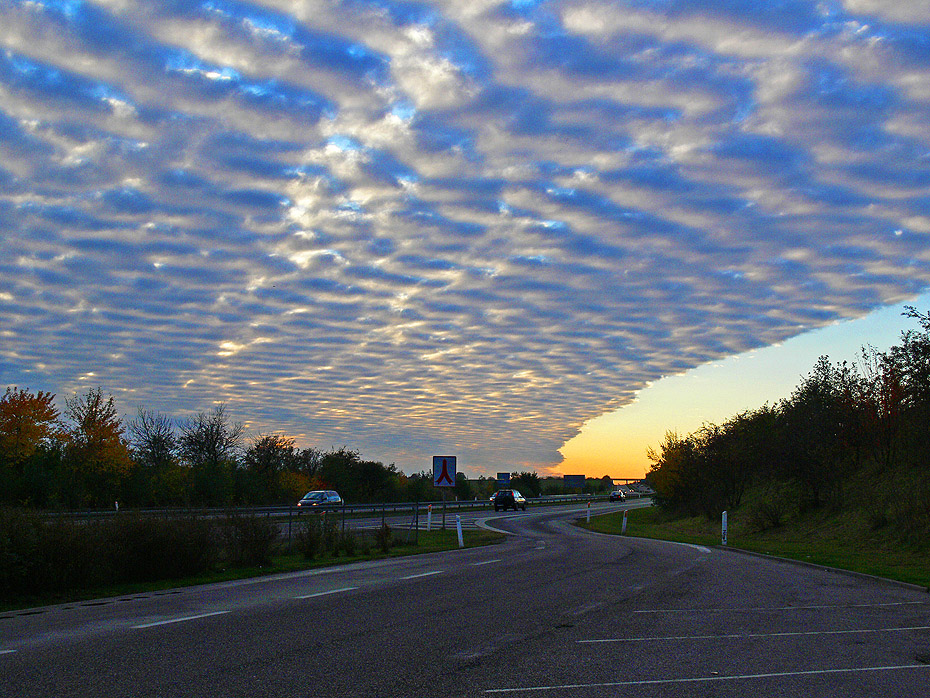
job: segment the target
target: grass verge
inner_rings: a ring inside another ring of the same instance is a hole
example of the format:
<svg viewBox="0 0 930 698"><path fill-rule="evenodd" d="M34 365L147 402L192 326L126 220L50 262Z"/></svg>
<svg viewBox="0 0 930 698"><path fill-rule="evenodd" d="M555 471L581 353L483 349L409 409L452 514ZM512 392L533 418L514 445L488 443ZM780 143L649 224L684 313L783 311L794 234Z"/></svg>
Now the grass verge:
<svg viewBox="0 0 930 698"><path fill-rule="evenodd" d="M271 565L239 567L218 565L209 572L188 577L181 577L154 581L113 585L38 596L26 596L0 601L0 612L64 603L81 603L103 598L129 596L161 592L174 588L210 584L358 562L445 551L458 548L457 532L453 529L426 532L421 530L417 544L400 541L391 546L386 553L375 547L368 550L361 550L353 556L324 554L310 560L298 552L282 550L271 556ZM495 544L504 540L505 535L483 529L463 531L463 541L466 548Z"/></svg>
<svg viewBox="0 0 930 698"><path fill-rule="evenodd" d="M881 532L868 531L846 516L813 515L765 532L752 531L738 511L728 516L728 547L835 568L862 573L930 588L930 547L905 546ZM657 508L642 508L628 511L626 535L708 546L721 546L721 522L707 521L704 517L670 519ZM578 525L592 531L620 535L622 526L622 511L591 518L590 524L581 521Z"/></svg>

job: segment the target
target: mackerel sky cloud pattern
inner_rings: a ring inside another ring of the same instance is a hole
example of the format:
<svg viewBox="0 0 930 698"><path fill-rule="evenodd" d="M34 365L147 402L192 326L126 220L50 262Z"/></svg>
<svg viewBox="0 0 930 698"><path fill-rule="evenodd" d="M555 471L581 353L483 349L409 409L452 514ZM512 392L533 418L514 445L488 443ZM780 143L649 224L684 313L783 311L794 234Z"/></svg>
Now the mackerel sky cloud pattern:
<svg viewBox="0 0 930 698"><path fill-rule="evenodd" d="M300 0L6 0L0 3L0 369L3 383L67 395L101 385L128 414L141 406L183 418L221 401L255 433L282 431L320 448L346 445L410 472L428 469L435 453L456 453L464 470L544 469L560 462L559 448L586 420L622 404L650 381L914 296L930 285L930 4L927 0L804 2L614 0L419 2Z"/></svg>

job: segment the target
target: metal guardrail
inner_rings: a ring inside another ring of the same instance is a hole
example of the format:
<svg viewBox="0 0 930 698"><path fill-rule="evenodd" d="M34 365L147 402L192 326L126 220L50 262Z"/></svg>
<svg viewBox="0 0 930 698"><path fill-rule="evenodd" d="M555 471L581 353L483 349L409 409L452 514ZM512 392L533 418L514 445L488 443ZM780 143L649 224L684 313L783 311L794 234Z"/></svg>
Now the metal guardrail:
<svg viewBox="0 0 930 698"><path fill-rule="evenodd" d="M493 508L493 504L485 499L454 501L392 502L361 504L349 504L305 508L292 505L205 508L185 507L150 508L140 509L80 510L61 512L47 512L48 517L75 518L103 518L113 516L120 512L163 517L181 516L216 517L228 515L251 516L283 516L319 513L323 511L336 512L342 515L363 514L375 515L379 514L415 512L418 508L421 513L427 512L431 506L434 511L445 509L452 510ZM546 505L608 500L608 495L571 494L567 495L550 495L527 499L527 505Z"/></svg>

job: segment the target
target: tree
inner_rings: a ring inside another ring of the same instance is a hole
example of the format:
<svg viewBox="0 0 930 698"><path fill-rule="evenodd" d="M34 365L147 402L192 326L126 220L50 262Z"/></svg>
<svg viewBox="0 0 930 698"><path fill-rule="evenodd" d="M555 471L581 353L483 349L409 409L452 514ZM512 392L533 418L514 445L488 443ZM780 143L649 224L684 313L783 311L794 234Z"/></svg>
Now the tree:
<svg viewBox="0 0 930 698"><path fill-rule="evenodd" d="M889 355L870 347L863 349L863 376L861 380L857 406L860 417L860 433L868 437L875 462L880 470L887 471L896 464L899 438L905 401L905 392L899 368Z"/></svg>
<svg viewBox="0 0 930 698"><path fill-rule="evenodd" d="M66 400L69 423L66 434L65 461L72 491L66 492L66 500L73 504L103 506L112 506L119 496L123 482L130 472L132 465L128 444L123 436L124 428L111 396L104 398L101 388L90 389L84 396L76 396Z"/></svg>
<svg viewBox="0 0 930 698"><path fill-rule="evenodd" d="M0 401L0 501L44 503L49 495L49 484L52 474L47 467L48 456L60 443L62 435L58 409L53 405L54 394L40 391L36 393L8 386Z"/></svg>
<svg viewBox="0 0 930 698"><path fill-rule="evenodd" d="M700 493L705 485L702 479L698 449L694 437L679 437L675 432L667 432L658 452L651 448L647 452L648 458L653 462L648 477L656 492L655 500L656 504L672 511L682 512L692 516L701 512L700 501Z"/></svg>
<svg viewBox="0 0 930 698"><path fill-rule="evenodd" d="M519 472L515 472L511 474L511 486L517 488L521 493L528 497L539 497L541 490L541 485L539 477L536 472L523 471Z"/></svg>
<svg viewBox="0 0 930 698"><path fill-rule="evenodd" d="M209 505L226 505L232 502L233 490L233 477L239 455L244 427L241 423L230 423L224 404L219 404L209 413L199 413L182 425L179 446L180 455L190 468L193 488L192 497L194 503Z"/></svg>
<svg viewBox="0 0 930 698"><path fill-rule="evenodd" d="M912 307L906 306L907 316L918 320L923 328L922 332L910 330L902 333L900 344L889 349L889 359L894 365L900 380L904 401L905 418L902 424L903 437L907 445L908 463L925 472L930 470L930 429L926 428L930 420L930 313L922 314Z"/></svg>
<svg viewBox="0 0 930 698"><path fill-rule="evenodd" d="M844 397L846 390L844 383L849 374L842 366L834 367L826 356L821 356L810 373L781 406L779 423L782 448L781 459L790 475L794 476L801 486L802 500L802 509L809 505L815 508L828 501L839 502L842 495L842 486L850 464L854 462L854 449L849 448L848 433L854 418Z"/></svg>
<svg viewBox="0 0 930 698"><path fill-rule="evenodd" d="M0 457L3 461L14 465L23 463L59 433L59 411L53 406L54 395L46 392L31 393L22 389L7 387L4 395L0 400Z"/></svg>
<svg viewBox="0 0 930 698"><path fill-rule="evenodd" d="M130 485L132 497L139 504L166 504L183 501L183 492L178 489L184 478L178 464L178 439L171 419L163 414L150 412L140 407L136 418L128 423L128 427L133 458L136 464Z"/></svg>
<svg viewBox="0 0 930 698"><path fill-rule="evenodd" d="M282 488L281 475L286 472L297 475L294 462L298 455L293 438L282 435L274 434L255 437L244 456L246 490L243 494L243 502L266 503L285 501L285 497ZM292 498L294 480L288 480L291 490L286 498Z"/></svg>
<svg viewBox="0 0 930 698"><path fill-rule="evenodd" d="M454 494L457 500L462 501L473 499L475 495L471 485L468 481L467 477L464 472L457 472L453 489Z"/></svg>

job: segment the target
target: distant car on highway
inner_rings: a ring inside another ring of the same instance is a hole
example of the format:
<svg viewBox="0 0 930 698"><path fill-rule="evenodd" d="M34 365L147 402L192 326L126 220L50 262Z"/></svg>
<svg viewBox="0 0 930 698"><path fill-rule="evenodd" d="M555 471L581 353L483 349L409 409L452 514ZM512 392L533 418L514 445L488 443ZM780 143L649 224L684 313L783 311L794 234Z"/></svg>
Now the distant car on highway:
<svg viewBox="0 0 930 698"><path fill-rule="evenodd" d="M516 512L519 508L525 511L527 506L525 497L517 490L513 489L506 489L497 491L493 497L493 503L495 511L505 510L512 507Z"/></svg>
<svg viewBox="0 0 930 698"><path fill-rule="evenodd" d="M626 501L626 495L623 491L618 489L619 490L612 491L609 495L609 502L620 501Z"/></svg>
<svg viewBox="0 0 930 698"><path fill-rule="evenodd" d="M318 490L306 493L297 504L298 507L305 508L333 506L343 505L343 500L338 492L330 490Z"/></svg>

